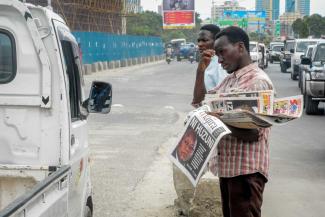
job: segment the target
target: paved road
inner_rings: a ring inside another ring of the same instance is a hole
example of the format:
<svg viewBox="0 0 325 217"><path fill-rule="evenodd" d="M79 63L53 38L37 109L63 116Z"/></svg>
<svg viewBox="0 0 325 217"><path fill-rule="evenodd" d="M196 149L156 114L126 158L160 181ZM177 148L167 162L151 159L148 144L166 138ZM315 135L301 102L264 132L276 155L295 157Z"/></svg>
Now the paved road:
<svg viewBox="0 0 325 217"><path fill-rule="evenodd" d="M172 143L182 126L182 121L186 113L191 110L189 103L191 99L196 65L186 62L178 63L174 62L170 65L163 63L140 66L98 74L85 78L88 82L94 79L108 81L113 84L113 101L114 105L110 114L104 117L95 115L91 115L89 131L90 136L92 163L92 179L94 188L95 217L157 216L164 217L171 217L173 200L176 196L173 190L172 177L169 163L165 156L166 150ZM300 119L284 126L273 128L271 136L271 163L270 180L267 185L264 200L263 212L265 217L319 217L324 215L325 211L325 147L324 136L325 128L325 115L315 116L304 116ZM286 96L299 94L296 82L290 80L290 75L281 73L277 64L272 64L267 70L276 87L278 96Z"/></svg>

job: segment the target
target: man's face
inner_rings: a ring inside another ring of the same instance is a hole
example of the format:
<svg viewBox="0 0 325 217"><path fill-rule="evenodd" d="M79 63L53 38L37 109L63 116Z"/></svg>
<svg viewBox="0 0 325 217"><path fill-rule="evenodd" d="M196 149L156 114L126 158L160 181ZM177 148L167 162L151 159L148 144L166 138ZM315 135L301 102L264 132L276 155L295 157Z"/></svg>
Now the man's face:
<svg viewBox="0 0 325 217"><path fill-rule="evenodd" d="M242 50L241 46L237 43L233 44L229 42L228 38L226 36L222 36L215 41L214 48L218 57L219 62L222 66L229 74L237 70L239 66L239 61L242 57Z"/></svg>
<svg viewBox="0 0 325 217"><path fill-rule="evenodd" d="M194 151L195 147L195 136L191 134L187 134L181 141L177 150L178 154L178 158L179 156L180 160L185 161L189 159L192 155Z"/></svg>
<svg viewBox="0 0 325 217"><path fill-rule="evenodd" d="M209 31L205 30L201 30L199 33L198 40L197 39L198 43L199 52L201 53L206 50L209 49L213 49L214 43L214 39L213 34Z"/></svg>

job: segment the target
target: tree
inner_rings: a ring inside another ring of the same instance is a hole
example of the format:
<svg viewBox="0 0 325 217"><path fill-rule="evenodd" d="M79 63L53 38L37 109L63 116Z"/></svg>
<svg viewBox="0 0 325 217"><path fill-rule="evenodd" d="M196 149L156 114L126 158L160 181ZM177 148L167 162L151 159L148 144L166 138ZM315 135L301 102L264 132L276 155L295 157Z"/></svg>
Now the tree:
<svg viewBox="0 0 325 217"><path fill-rule="evenodd" d="M195 17L196 23L195 28L191 29L179 29L163 30L162 25L163 23L161 15L157 13L149 11L138 14L134 14L127 18L127 34L131 35L154 36L160 36L165 43L169 42L171 39L178 38L184 38L188 41L196 42L197 35L201 26L202 21L199 14L195 12Z"/></svg>
<svg viewBox="0 0 325 217"><path fill-rule="evenodd" d="M131 16L127 18L127 34L133 35L152 36L161 36L162 34L162 16L154 12L148 11L145 12L137 14L132 14Z"/></svg>
<svg viewBox="0 0 325 217"><path fill-rule="evenodd" d="M301 38L305 38L309 36L320 37L325 34L325 18L318 14L314 14L310 16L306 16L302 19L300 18L294 21L293 25L292 25L294 33L298 35Z"/></svg>

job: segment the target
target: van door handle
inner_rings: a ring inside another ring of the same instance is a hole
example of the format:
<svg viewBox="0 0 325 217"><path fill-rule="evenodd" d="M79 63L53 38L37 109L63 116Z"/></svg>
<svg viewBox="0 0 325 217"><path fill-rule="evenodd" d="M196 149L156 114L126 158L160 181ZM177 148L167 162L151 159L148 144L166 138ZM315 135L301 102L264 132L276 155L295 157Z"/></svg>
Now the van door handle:
<svg viewBox="0 0 325 217"><path fill-rule="evenodd" d="M71 135L71 146L74 146L75 142L75 136L73 135Z"/></svg>

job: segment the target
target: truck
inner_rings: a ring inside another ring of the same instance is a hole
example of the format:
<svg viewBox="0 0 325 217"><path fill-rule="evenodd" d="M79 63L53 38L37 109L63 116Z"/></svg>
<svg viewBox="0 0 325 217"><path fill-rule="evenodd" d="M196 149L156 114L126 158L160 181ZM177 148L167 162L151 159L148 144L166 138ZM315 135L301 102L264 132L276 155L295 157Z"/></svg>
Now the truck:
<svg viewBox="0 0 325 217"><path fill-rule="evenodd" d="M290 51L295 48L295 40L293 39L288 39L284 41L284 48L281 48L281 53L279 57L280 61L280 66L282 74L287 72L287 69L291 68L291 55L292 55Z"/></svg>
<svg viewBox="0 0 325 217"><path fill-rule="evenodd" d="M311 56L304 56L301 60L301 64L307 66L303 68L302 77L302 92L304 96L304 102L305 110L306 114L311 115L319 114L320 112L318 107L320 102L325 102L325 39L320 39L314 47Z"/></svg>
<svg viewBox="0 0 325 217"><path fill-rule="evenodd" d="M92 187L90 176L90 168L89 145L87 133L87 118L90 113L106 114L110 112L112 100L112 85L106 82L98 81L93 81L89 89L89 95L85 93L86 89L84 79L78 43L64 20L49 8L25 3L15 0L0 0L0 7L0 142L0 217L7 217L21 216L28 217L91 217L93 213Z"/></svg>
<svg viewBox="0 0 325 217"><path fill-rule="evenodd" d="M297 80L300 73L300 68L299 66L301 62L301 55L302 57L305 53L309 45L315 45L319 39L295 39L294 47L289 50L291 54L291 63L292 67L291 74L291 79L293 80Z"/></svg>

